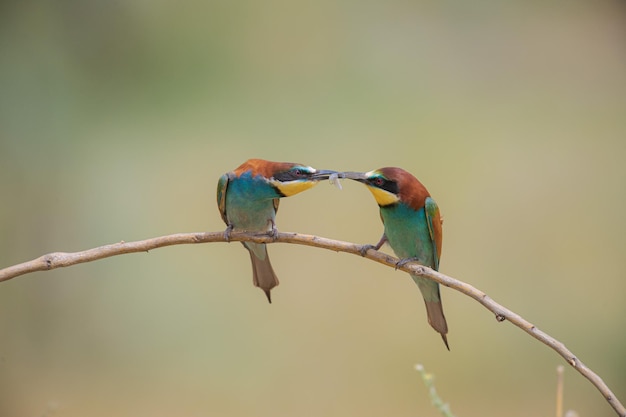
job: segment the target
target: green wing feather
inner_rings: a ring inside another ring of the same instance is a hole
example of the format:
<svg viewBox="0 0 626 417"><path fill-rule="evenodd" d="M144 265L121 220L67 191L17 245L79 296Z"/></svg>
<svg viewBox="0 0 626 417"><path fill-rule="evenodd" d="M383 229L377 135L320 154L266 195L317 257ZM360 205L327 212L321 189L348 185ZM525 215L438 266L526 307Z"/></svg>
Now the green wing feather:
<svg viewBox="0 0 626 417"><path fill-rule="evenodd" d="M230 179L228 174L223 174L220 178L218 182L217 191L217 202L220 213L223 220L227 225L228 223L226 212L226 195L228 184Z"/></svg>
<svg viewBox="0 0 626 417"><path fill-rule="evenodd" d="M433 247L434 269L439 270L439 262L441 254L442 229L440 211L435 201L431 197L427 197L425 201L425 211L428 228L431 241Z"/></svg>

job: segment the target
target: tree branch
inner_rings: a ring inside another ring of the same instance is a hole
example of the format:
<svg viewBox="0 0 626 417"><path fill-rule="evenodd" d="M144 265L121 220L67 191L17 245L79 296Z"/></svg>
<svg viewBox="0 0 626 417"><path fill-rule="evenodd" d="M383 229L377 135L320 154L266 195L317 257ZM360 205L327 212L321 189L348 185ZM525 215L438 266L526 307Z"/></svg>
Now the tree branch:
<svg viewBox="0 0 626 417"><path fill-rule="evenodd" d="M501 322L507 320L552 349L565 359L567 363L589 380L600 392L620 417L626 417L626 409L600 377L590 369L559 341L555 339L512 311L497 303L483 292L468 284L416 263L408 263L398 269L432 280L462 293L476 300L495 315L496 319ZM18 276L38 271L45 271L129 253L143 252L162 247L174 245L216 242L227 242L223 232L208 232L206 233L181 233L132 242L121 242L73 253L56 252L47 254L35 259L0 270L0 282L7 281ZM354 254L361 256L360 251L362 245L334 240L316 236L287 232L279 232L274 238L268 235L243 232L231 232L230 241L248 241L260 243L292 243ZM398 259L384 253L370 249L364 257L396 269Z"/></svg>

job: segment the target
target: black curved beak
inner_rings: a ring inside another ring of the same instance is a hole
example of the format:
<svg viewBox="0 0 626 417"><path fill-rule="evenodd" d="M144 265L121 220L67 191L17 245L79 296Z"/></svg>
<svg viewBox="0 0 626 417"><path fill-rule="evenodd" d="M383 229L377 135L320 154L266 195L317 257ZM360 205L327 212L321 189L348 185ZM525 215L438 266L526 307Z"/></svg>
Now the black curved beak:
<svg viewBox="0 0 626 417"><path fill-rule="evenodd" d="M356 172L344 172L340 173L340 178L344 178L354 180L360 182L366 182L367 178L368 177L364 174L366 173Z"/></svg>
<svg viewBox="0 0 626 417"><path fill-rule="evenodd" d="M331 170L318 170L313 174L309 177L313 180L325 180L329 179L331 175L336 174L337 174L340 179L343 173Z"/></svg>

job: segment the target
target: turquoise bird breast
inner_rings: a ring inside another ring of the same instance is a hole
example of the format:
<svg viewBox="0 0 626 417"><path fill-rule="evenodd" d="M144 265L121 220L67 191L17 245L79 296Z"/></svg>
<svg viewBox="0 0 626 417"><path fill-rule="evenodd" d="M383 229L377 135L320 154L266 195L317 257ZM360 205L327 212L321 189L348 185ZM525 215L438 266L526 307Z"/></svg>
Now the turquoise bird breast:
<svg viewBox="0 0 626 417"><path fill-rule="evenodd" d="M228 180L228 191L225 197L226 215L228 220L236 229L252 231L267 231L271 226L271 221L275 222L275 214L278 203L277 199L281 197L275 188L263 177L259 175L253 176L252 172L248 171L238 177L234 177Z"/></svg>
<svg viewBox="0 0 626 417"><path fill-rule="evenodd" d="M384 226L384 230L390 245L398 257L403 258L417 258L419 263L430 267L435 267L434 254L424 208L417 210L403 203L398 203L385 207L381 207L380 211Z"/></svg>

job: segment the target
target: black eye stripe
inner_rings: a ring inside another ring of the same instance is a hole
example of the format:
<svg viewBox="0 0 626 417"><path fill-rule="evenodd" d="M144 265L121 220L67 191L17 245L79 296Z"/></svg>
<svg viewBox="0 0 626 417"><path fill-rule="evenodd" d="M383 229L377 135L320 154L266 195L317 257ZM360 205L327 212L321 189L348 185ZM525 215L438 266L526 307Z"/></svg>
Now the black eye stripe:
<svg viewBox="0 0 626 417"><path fill-rule="evenodd" d="M292 169L274 174L274 179L283 182L298 180L312 175L312 173L305 170L301 168L292 168Z"/></svg>
<svg viewBox="0 0 626 417"><path fill-rule="evenodd" d="M391 180L386 179L381 177L375 177L369 181L374 187L382 189L389 192L393 194L398 194L398 186L396 182Z"/></svg>

